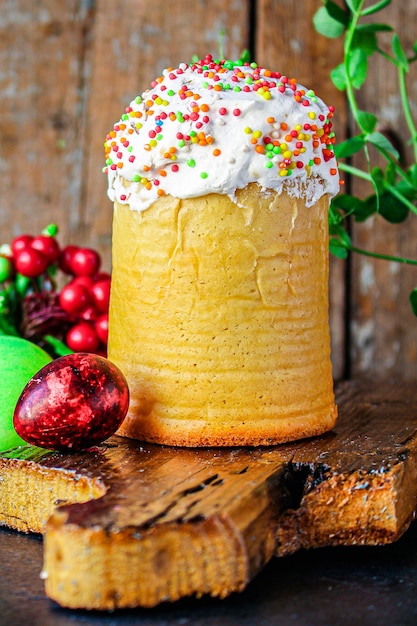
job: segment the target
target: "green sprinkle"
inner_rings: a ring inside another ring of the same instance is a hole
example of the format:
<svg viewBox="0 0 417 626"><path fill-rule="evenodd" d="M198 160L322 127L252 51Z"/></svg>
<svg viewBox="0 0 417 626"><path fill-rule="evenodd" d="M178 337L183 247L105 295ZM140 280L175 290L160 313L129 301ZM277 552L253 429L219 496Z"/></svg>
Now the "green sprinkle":
<svg viewBox="0 0 417 626"><path fill-rule="evenodd" d="M171 96L175 95L175 91L171 89L167 91L167 93L170 97Z"/></svg>
<svg viewBox="0 0 417 626"><path fill-rule="evenodd" d="M138 174L134 174L132 177L132 181L135 182L139 182L140 180L140 176Z"/></svg>
<svg viewBox="0 0 417 626"><path fill-rule="evenodd" d="M185 146L185 141L182 139L178 141L178 146L182 148L183 147Z"/></svg>
<svg viewBox="0 0 417 626"><path fill-rule="evenodd" d="M132 152L133 148L133 146L130 146L126 149L130 152Z"/></svg>
<svg viewBox="0 0 417 626"><path fill-rule="evenodd" d="M238 86L235 86L233 89L234 92L240 92L241 90L242 89Z"/></svg>
<svg viewBox="0 0 417 626"><path fill-rule="evenodd" d="M274 152L271 150L267 150L266 153L265 152L267 158L272 159L274 156Z"/></svg>
<svg viewBox="0 0 417 626"><path fill-rule="evenodd" d="M121 119L124 120L128 120L129 118L128 114L126 113L123 114Z"/></svg>
<svg viewBox="0 0 417 626"><path fill-rule="evenodd" d="M158 134L156 137L156 138L159 142L163 137L163 136L162 134Z"/></svg>
<svg viewBox="0 0 417 626"><path fill-rule="evenodd" d="M188 161L186 162L189 167L195 167L195 163L196 164L194 159L188 159L190 160L186 160Z"/></svg>
<svg viewBox="0 0 417 626"><path fill-rule="evenodd" d="M268 168L272 168L274 164L273 163L272 161L266 161L265 163L265 167Z"/></svg>
<svg viewBox="0 0 417 626"><path fill-rule="evenodd" d="M208 88L209 87L209 83L206 81L205 80L202 84L203 89L204 88Z"/></svg>
<svg viewBox="0 0 417 626"><path fill-rule="evenodd" d="M206 172L201 172L200 175L200 177L204 179L208 178L208 173Z"/></svg>
<svg viewBox="0 0 417 626"><path fill-rule="evenodd" d="M273 149L274 154L279 154L281 153L281 149L280 146L274 146Z"/></svg>
<svg viewBox="0 0 417 626"><path fill-rule="evenodd" d="M190 137L195 137L197 135L196 131L193 131L193 130L189 132Z"/></svg>
<svg viewBox="0 0 417 626"><path fill-rule="evenodd" d="M143 101L142 100L141 96L137 96L135 99L135 103L138 104L139 104Z"/></svg>

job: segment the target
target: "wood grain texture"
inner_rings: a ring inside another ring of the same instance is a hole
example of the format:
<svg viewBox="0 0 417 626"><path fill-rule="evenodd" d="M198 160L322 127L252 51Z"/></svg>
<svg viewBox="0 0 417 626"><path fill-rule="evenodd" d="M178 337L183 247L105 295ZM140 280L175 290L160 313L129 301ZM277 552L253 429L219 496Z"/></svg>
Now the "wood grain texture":
<svg viewBox="0 0 417 626"><path fill-rule="evenodd" d="M144 444L116 436L89 452L69 454L46 452L29 446L3 455L0 464L0 522L13 528L45 533L44 566L47 594L62 605L74 608L112 609L117 607L150 606L187 596L209 594L221 597L244 589L250 580L274 555L283 556L301 549L337 545L373 545L393 542L403 534L414 517L417 499L417 398L412 384L397 385L349 383L337 387L340 418L335 430L321 437L270 448L184 449Z"/></svg>
<svg viewBox="0 0 417 626"><path fill-rule="evenodd" d="M359 376L366 372L369 376L376 372L382 375L415 379L417 372L417 322L409 304L409 293L417 284L416 268L356 255L352 257L352 278L349 316L351 333L350 344L351 348L352 376ZM415 159L408 141L409 135L402 112L396 68L378 55L369 60L369 77L358 95L360 109L376 114L379 121L377 129L387 135L402 155L403 166L410 165ZM380 215L364 224L352 224L352 234L354 245L388 255L415 258L415 244L417 233L417 221L411 213L409 217L403 224L395 225L388 224ZM417 7L415 3L392 2L380 15L380 20L389 23L398 33L407 54L411 56L416 34ZM416 111L413 104L417 97L417 65L412 63L407 80L408 94L414 116ZM374 192L370 185L358 179L351 179L353 193L363 198ZM380 36L381 47L391 54L391 33ZM353 165L366 169L367 165L362 158L354 157ZM381 164L377 154L371 151L372 167Z"/></svg>

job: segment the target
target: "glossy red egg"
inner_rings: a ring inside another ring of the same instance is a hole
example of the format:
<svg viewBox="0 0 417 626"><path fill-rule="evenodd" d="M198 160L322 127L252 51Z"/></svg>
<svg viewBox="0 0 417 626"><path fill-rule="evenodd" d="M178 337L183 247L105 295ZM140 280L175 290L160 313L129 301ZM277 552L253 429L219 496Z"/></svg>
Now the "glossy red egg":
<svg viewBox="0 0 417 626"><path fill-rule="evenodd" d="M102 442L116 432L126 415L129 404L129 392L126 379L118 367L104 357L88 353L75 353L58 358L45 366L33 377L25 387L16 405L13 422L16 431L22 439L31 444L44 448L56 450L76 450L85 449Z"/></svg>

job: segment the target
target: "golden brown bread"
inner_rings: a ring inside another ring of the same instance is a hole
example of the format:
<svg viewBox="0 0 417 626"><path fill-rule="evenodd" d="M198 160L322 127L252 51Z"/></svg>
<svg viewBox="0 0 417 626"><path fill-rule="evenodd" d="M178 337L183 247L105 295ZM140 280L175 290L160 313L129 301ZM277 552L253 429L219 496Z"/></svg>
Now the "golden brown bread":
<svg viewBox="0 0 417 626"><path fill-rule="evenodd" d="M113 264L108 357L124 371L130 387L131 407L119 434L147 441L186 446L268 445L323 433L333 427L338 413L334 403L328 318L328 197L324 196L314 205L307 208L302 200L272 191L263 192L255 183L237 193L237 203L226 196L214 194L183 200L165 196L143 212L134 211L127 205L115 204L113 231ZM131 184L124 181L128 194Z"/></svg>

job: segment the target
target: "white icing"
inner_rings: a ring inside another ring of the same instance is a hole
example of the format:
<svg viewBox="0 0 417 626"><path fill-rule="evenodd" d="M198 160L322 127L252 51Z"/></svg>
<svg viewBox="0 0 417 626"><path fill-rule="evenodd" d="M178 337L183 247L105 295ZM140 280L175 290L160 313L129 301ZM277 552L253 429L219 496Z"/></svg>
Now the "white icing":
<svg viewBox="0 0 417 626"><path fill-rule="evenodd" d="M335 195L339 190L339 178L332 146L334 139L329 118L333 113L313 92L277 73L248 65L236 66L227 61L216 62L207 59L191 66L183 64L177 69L166 70L141 97L134 100L106 138L105 147L107 153L108 193L110 200L128 204L133 210L144 211L163 193L183 199L214 193L224 194L234 199L236 190L256 181L262 188L280 191L284 188L292 196L305 198L307 205L312 205L324 194ZM124 180L134 182L127 189ZM199 145L199 133L204 142Z"/></svg>

